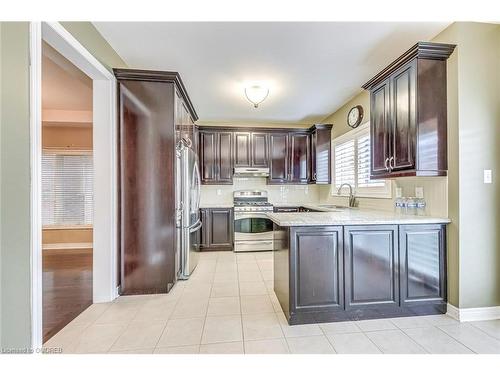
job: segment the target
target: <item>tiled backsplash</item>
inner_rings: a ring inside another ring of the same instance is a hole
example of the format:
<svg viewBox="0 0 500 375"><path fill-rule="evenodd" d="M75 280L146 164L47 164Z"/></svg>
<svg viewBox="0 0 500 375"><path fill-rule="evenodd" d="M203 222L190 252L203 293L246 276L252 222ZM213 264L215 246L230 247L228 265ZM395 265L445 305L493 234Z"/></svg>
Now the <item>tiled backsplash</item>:
<svg viewBox="0 0 500 375"><path fill-rule="evenodd" d="M347 197L338 197L331 194L332 185L266 185L266 178L234 178L233 185L202 185L201 192L201 205L232 204L233 191L245 189L256 189L267 190L269 194L269 199L273 204L286 203L296 204L305 203L330 203L342 205L348 205ZM358 198L359 208L390 211L394 209L395 191L397 187L402 188L403 197L415 196L415 187L422 187L427 205L426 214L431 216L448 217L447 204L447 192L448 184L447 177L407 177L394 179L393 188L393 199Z"/></svg>
<svg viewBox="0 0 500 375"><path fill-rule="evenodd" d="M202 185L201 190L201 205L212 205L216 203L227 204L232 203L233 197L233 191L247 189L256 189L268 191L269 197L269 201L274 204L285 203L315 203L319 202L319 187L316 185L268 185L265 178L233 178L233 185Z"/></svg>

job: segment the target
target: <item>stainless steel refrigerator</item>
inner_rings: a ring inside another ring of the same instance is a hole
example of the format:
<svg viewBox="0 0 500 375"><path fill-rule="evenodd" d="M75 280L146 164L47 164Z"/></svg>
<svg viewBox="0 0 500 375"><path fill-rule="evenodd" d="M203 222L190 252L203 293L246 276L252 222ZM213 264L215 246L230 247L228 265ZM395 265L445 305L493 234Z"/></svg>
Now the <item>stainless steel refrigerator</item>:
<svg viewBox="0 0 500 375"><path fill-rule="evenodd" d="M181 140L178 145L177 151L176 192L177 232L177 245L176 268L178 271L177 279L187 279L192 273L198 263L200 247L201 231L202 224L200 220L199 210L200 194L200 187L201 183L199 170L198 157L191 147L191 143L185 140Z"/></svg>

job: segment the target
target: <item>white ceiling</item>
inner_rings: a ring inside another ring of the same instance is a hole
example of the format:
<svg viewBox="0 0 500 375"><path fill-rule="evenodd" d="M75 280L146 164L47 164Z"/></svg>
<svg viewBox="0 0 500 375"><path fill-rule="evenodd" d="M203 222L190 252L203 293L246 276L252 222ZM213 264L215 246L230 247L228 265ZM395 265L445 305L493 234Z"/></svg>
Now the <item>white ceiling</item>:
<svg viewBox="0 0 500 375"><path fill-rule="evenodd" d="M93 99L92 88L92 80L68 60L45 42L42 49L42 109L47 110L82 111L92 111L92 103Z"/></svg>
<svg viewBox="0 0 500 375"><path fill-rule="evenodd" d="M285 123L310 123L322 120L359 92L360 86L416 42L430 40L450 23L375 23L371 22L287 23L269 22L240 23L110 22L95 22L95 26L109 43L131 68L179 71L202 122L214 121L244 123L280 122ZM245 82L268 82L270 89L269 97L256 109L244 98L243 87Z"/></svg>

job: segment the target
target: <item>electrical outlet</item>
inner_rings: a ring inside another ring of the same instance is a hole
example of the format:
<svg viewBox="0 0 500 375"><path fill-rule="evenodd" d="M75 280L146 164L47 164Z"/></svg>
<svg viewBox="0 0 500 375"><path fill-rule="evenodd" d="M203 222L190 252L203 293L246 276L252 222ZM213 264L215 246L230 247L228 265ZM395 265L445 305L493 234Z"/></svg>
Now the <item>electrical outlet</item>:
<svg viewBox="0 0 500 375"><path fill-rule="evenodd" d="M424 192L423 187L415 187L415 197L418 198L424 198Z"/></svg>
<svg viewBox="0 0 500 375"><path fill-rule="evenodd" d="M217 189L217 195L220 196L222 195L222 190L221 189Z"/></svg>
<svg viewBox="0 0 500 375"><path fill-rule="evenodd" d="M487 184L491 184L492 182L492 170L484 170L484 183Z"/></svg>

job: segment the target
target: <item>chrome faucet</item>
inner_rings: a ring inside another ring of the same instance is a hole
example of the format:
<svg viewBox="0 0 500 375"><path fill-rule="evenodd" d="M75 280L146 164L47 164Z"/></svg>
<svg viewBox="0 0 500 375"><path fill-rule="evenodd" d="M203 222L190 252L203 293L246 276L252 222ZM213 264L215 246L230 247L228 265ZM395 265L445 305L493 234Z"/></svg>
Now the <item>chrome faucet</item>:
<svg viewBox="0 0 500 375"><path fill-rule="evenodd" d="M341 193L341 190L344 185L348 186L349 188L350 193L349 194L349 207L355 207L356 201L356 199L353 193L353 189L351 185L348 183L343 183L343 185L342 183L338 189L337 194L338 195L342 194Z"/></svg>

